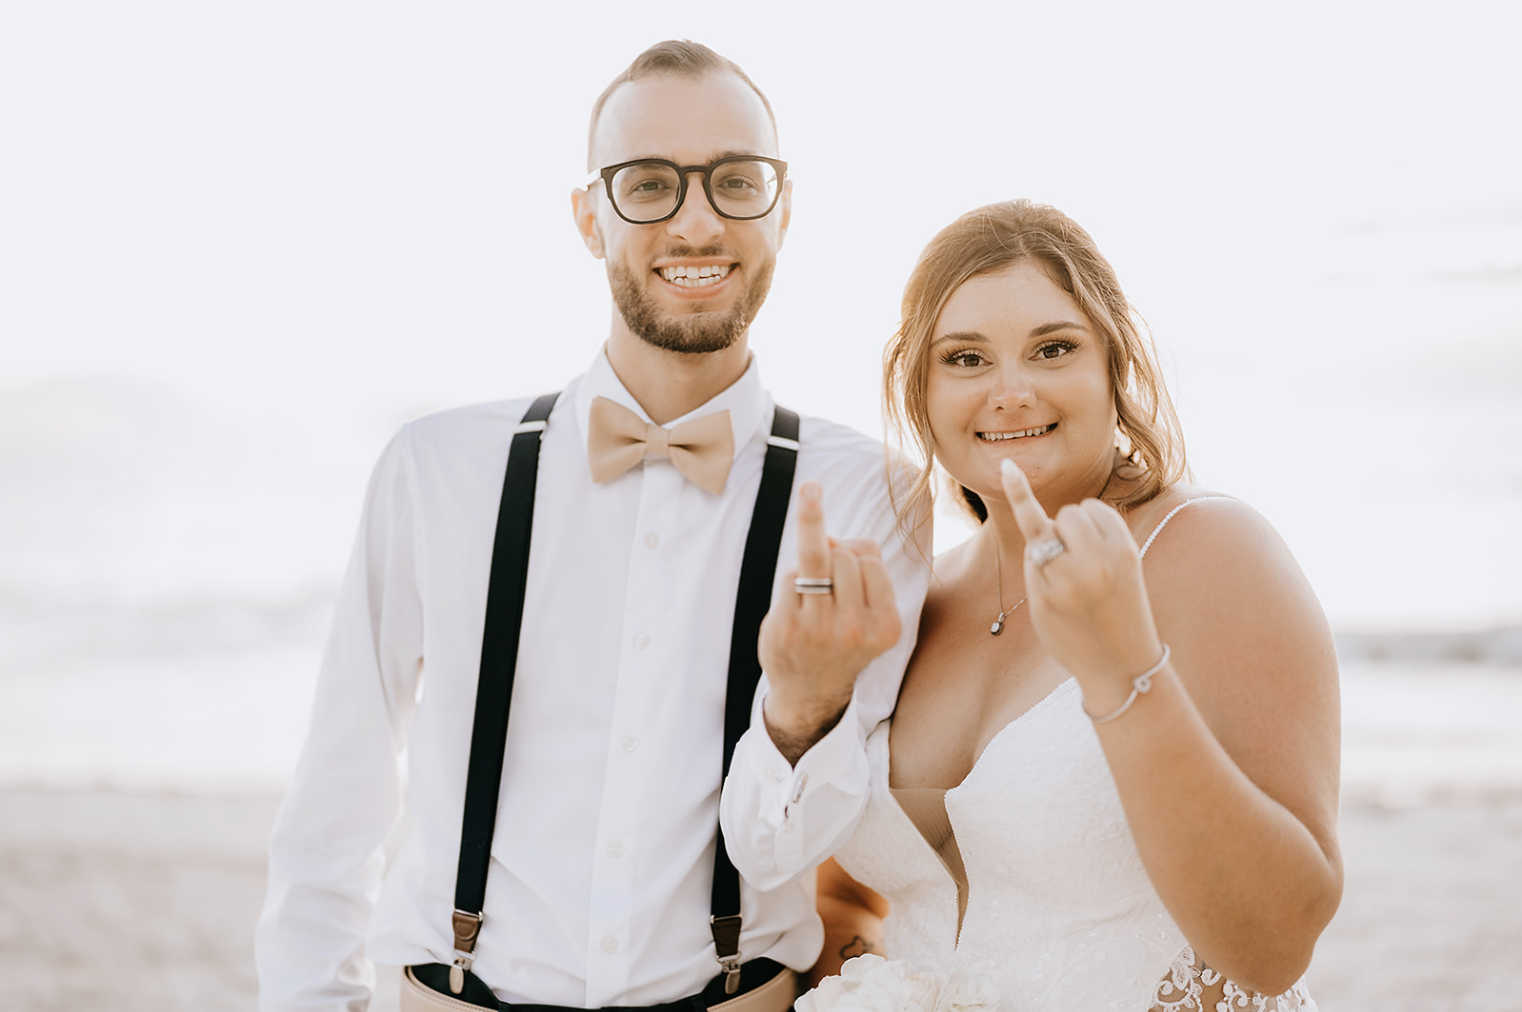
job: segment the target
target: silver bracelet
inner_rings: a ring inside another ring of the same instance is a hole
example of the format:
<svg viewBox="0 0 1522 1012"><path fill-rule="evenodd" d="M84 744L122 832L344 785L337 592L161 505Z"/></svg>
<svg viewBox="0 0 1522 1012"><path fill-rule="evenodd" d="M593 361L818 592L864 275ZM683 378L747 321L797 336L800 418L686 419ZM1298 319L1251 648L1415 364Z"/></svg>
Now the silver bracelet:
<svg viewBox="0 0 1522 1012"><path fill-rule="evenodd" d="M1149 692L1151 687L1151 680L1169 661L1171 652L1170 647L1165 643L1161 660L1132 680L1132 691L1126 700L1118 709L1107 715L1098 718L1088 714L1094 723L1099 724L1115 720L1127 711L1139 695ZM1089 713L1085 707L1085 713Z"/></svg>

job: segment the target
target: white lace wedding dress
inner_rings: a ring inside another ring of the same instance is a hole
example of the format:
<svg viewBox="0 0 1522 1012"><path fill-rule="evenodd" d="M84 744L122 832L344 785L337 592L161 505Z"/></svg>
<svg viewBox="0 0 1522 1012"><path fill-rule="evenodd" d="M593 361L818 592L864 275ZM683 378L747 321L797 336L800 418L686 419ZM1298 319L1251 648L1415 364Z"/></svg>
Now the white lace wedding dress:
<svg viewBox="0 0 1522 1012"><path fill-rule="evenodd" d="M961 785L949 790L889 790L889 721L883 721L866 743L873 778L862 822L836 860L851 875L889 900L883 954L917 969L987 975L998 990L1000 1012L1148 1012L1241 1009L1316 1012L1303 980L1283 995L1266 997L1244 992L1199 962L1149 881L1133 841L1112 776L1075 681L1070 679L994 736Z"/></svg>
<svg viewBox="0 0 1522 1012"><path fill-rule="evenodd" d="M1002 1012L1069 1012L1234 1009L1314 1012L1316 1007L1302 981L1282 996L1266 997L1245 993L1200 964L1155 892L1140 861L1100 744L1082 708L1078 684L1071 678L993 738L963 783L945 793L944 824L935 826L937 804L922 791L889 790L889 720L876 728L867 745L872 771L871 792L861 823L837 860L850 875L882 894L890 903L883 954L918 969L991 975ZM965 867L965 912L959 932L958 863ZM924 834L906 812L905 804L918 815Z"/></svg>

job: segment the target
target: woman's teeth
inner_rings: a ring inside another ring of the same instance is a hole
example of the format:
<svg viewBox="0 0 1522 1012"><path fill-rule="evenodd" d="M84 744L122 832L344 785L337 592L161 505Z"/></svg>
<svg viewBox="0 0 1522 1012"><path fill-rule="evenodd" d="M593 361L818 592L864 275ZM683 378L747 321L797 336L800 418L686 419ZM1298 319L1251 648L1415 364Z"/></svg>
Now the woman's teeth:
<svg viewBox="0 0 1522 1012"><path fill-rule="evenodd" d="M1001 441L1044 434L1055 428L1055 423L1013 432L978 432L978 437L985 441Z"/></svg>
<svg viewBox="0 0 1522 1012"><path fill-rule="evenodd" d="M724 279L732 269L732 265L719 266L688 267L680 266L658 268L658 271L664 280L682 287L703 287L713 285Z"/></svg>

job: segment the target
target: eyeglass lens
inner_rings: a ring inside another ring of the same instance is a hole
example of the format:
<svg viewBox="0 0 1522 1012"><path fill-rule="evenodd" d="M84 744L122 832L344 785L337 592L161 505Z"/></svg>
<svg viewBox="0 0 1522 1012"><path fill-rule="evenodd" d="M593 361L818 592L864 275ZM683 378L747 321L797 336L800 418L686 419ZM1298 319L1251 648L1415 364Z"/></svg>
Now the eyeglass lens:
<svg viewBox="0 0 1522 1012"><path fill-rule="evenodd" d="M758 217L768 212L776 200L778 189L777 170L767 162L739 159L711 166L708 175L708 188L715 208L721 215L737 218ZM682 182L677 169L657 161L631 165L620 169L613 177L610 193L616 208L626 217L635 221L654 221L668 216L675 210Z"/></svg>

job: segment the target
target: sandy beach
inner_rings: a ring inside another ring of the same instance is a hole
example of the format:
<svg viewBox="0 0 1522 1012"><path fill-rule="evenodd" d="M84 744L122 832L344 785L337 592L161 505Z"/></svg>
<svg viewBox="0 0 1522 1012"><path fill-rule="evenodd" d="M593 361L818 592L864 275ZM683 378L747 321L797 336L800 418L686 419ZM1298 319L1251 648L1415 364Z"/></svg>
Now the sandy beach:
<svg viewBox="0 0 1522 1012"><path fill-rule="evenodd" d="M7 981L0 1012L50 1012L100 1006L116 1012L251 1012L257 1005L251 938L264 891L264 846L303 735L318 644L295 635L260 651L226 645L168 652L59 655L49 664L22 664L0 681L0 971ZM1451 652L1380 661L1351 641L1343 644L1342 843L1347 874L1341 910L1321 941L1307 978L1323 1012L1519 1012L1522 993L1513 979L1522 947L1522 671L1505 653L1485 662L1454 660ZM395 971L381 977L373 1012L395 1012Z"/></svg>
<svg viewBox="0 0 1522 1012"><path fill-rule="evenodd" d="M251 936L264 885L263 845L279 800L269 795L226 797L15 789L0 791L0 971L7 981L6 1012L66 1012L96 1006L119 1012L243 1012L257 1008ZM1344 809L1341 828L1348 875L1342 909L1323 938L1308 978L1323 1012L1516 1012L1522 1005L1513 973L1522 944L1522 795L1405 808L1353 805ZM371 1008L392 1006L389 992Z"/></svg>

